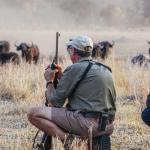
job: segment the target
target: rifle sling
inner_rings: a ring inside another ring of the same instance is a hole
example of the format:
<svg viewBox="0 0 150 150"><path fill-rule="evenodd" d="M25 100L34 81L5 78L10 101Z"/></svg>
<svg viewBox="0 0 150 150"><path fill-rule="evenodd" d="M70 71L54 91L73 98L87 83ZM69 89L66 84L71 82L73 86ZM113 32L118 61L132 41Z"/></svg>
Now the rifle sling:
<svg viewBox="0 0 150 150"><path fill-rule="evenodd" d="M97 62L95 62L96 65L103 66L105 68L107 68L112 74L112 72L111 68L101 63Z"/></svg>
<svg viewBox="0 0 150 150"><path fill-rule="evenodd" d="M70 96L74 95L73 94L73 92L74 94L77 88L81 82L85 77L86 75L89 71L93 64L99 65L100 66L104 66L102 67L106 68L111 72L112 72L110 67L107 66L101 63L95 62L93 63L89 61L89 63L82 76L79 81L78 81L73 89L69 95ZM87 61L87 60L86 59L86 61Z"/></svg>
<svg viewBox="0 0 150 150"><path fill-rule="evenodd" d="M89 63L82 76L79 81L78 81L73 89L69 95L70 96L74 95L72 94L75 93L76 90L80 83L85 77L86 75L89 71L93 64L93 63L89 61Z"/></svg>

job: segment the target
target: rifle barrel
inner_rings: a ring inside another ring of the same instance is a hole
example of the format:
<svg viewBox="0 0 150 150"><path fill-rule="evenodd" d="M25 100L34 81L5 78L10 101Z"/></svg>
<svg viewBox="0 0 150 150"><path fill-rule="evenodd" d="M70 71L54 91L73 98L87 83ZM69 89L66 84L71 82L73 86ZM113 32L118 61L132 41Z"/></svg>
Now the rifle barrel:
<svg viewBox="0 0 150 150"><path fill-rule="evenodd" d="M59 32L56 32L56 48L55 59L55 63L58 64L58 41L60 34Z"/></svg>

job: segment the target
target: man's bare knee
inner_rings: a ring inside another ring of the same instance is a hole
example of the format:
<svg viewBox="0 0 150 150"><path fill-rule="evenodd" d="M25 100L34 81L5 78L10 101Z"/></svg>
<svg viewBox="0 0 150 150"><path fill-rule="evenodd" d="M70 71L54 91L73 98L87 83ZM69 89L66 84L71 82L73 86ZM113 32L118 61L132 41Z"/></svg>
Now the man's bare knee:
<svg viewBox="0 0 150 150"><path fill-rule="evenodd" d="M29 109L27 113L28 120L31 122L32 120L38 117L49 120L51 120L51 108L49 107L33 107Z"/></svg>
<svg viewBox="0 0 150 150"><path fill-rule="evenodd" d="M36 107L31 107L33 108L29 108L27 112L27 116L29 121L31 122L36 116L36 114L38 110L38 108Z"/></svg>

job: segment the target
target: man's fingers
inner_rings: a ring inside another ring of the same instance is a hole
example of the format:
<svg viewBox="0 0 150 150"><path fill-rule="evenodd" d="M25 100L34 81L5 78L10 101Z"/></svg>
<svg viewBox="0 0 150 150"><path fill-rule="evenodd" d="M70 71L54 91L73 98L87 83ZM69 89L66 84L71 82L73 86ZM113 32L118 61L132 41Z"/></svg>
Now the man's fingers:
<svg viewBox="0 0 150 150"><path fill-rule="evenodd" d="M54 69L62 70L62 67L60 65L53 63L52 65L55 67L52 69L50 65L49 65L44 69L46 70L50 68L53 70L56 70Z"/></svg>
<svg viewBox="0 0 150 150"><path fill-rule="evenodd" d="M57 64L57 68L60 69L62 69L60 65Z"/></svg>
<svg viewBox="0 0 150 150"><path fill-rule="evenodd" d="M56 69L52 71L54 72L52 73L55 73L60 72L58 71L60 70Z"/></svg>
<svg viewBox="0 0 150 150"><path fill-rule="evenodd" d="M46 70L50 68L50 65L49 65L44 69Z"/></svg>
<svg viewBox="0 0 150 150"><path fill-rule="evenodd" d="M62 70L62 67L58 64L54 64L56 69L61 70Z"/></svg>

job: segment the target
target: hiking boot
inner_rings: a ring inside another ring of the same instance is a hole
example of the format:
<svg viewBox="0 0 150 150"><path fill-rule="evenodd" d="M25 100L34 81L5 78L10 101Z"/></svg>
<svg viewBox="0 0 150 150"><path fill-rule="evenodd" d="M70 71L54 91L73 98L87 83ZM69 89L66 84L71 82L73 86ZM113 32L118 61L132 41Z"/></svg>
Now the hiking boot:
<svg viewBox="0 0 150 150"><path fill-rule="evenodd" d="M97 137L93 138L92 145L92 149L95 150L111 150L111 145L110 136L108 135L104 135Z"/></svg>

